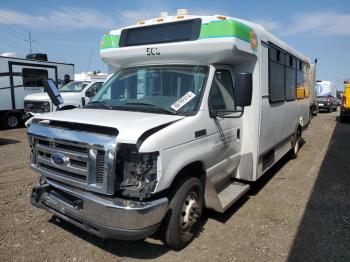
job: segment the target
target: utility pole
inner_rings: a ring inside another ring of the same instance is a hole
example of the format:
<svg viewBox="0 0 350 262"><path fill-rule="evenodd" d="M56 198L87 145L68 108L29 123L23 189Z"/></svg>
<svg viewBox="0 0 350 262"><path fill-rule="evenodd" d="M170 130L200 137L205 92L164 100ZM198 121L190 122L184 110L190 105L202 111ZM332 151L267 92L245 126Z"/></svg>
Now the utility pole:
<svg viewBox="0 0 350 262"><path fill-rule="evenodd" d="M30 54L32 54L32 45L31 34L29 31L29 46Z"/></svg>

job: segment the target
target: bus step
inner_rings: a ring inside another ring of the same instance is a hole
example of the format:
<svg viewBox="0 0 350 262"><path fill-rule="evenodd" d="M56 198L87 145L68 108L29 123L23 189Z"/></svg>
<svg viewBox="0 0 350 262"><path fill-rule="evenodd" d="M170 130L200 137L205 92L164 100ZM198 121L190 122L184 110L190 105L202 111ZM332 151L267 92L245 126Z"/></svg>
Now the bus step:
<svg viewBox="0 0 350 262"><path fill-rule="evenodd" d="M218 211L223 213L226 210L243 195L249 190L250 186L250 185L237 182L234 182L230 184L218 194L219 201L221 205L221 207Z"/></svg>

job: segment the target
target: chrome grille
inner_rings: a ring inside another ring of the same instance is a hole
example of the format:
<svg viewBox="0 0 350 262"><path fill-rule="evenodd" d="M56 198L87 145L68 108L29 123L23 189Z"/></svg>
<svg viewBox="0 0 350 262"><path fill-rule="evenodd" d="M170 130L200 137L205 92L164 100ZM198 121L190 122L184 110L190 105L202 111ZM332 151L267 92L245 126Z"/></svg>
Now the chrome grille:
<svg viewBox="0 0 350 262"><path fill-rule="evenodd" d="M76 180L80 182L85 182L87 181L89 166L89 159L88 148L81 147L73 145L62 143L53 142L41 139L37 139L37 142L35 147L37 154L37 162L39 170L42 169L51 172L57 176L61 176L68 179L72 179ZM55 153L63 156L69 159L67 163L63 165L57 165L52 161L52 157Z"/></svg>
<svg viewBox="0 0 350 262"><path fill-rule="evenodd" d="M71 123L68 128L48 125L46 120L40 120L32 123L28 129L28 133L31 150L31 167L38 172L53 181L59 182L83 189L110 195L114 195L115 179L115 153L117 148L116 137L118 132L113 136L107 132L106 134L90 132L93 126L87 131L82 131L78 125L79 130L75 130L75 125ZM97 130L105 130L100 128L97 126Z"/></svg>
<svg viewBox="0 0 350 262"><path fill-rule="evenodd" d="M24 110L30 112L36 113L40 113L44 112L44 103L48 103L47 102L39 101L24 101ZM50 106L47 107L50 108ZM47 110L46 112L48 112Z"/></svg>
<svg viewBox="0 0 350 262"><path fill-rule="evenodd" d="M98 150L97 155L96 161L97 179L97 183L103 184L104 180L104 174L105 166L104 168L105 158L105 152L100 150Z"/></svg>

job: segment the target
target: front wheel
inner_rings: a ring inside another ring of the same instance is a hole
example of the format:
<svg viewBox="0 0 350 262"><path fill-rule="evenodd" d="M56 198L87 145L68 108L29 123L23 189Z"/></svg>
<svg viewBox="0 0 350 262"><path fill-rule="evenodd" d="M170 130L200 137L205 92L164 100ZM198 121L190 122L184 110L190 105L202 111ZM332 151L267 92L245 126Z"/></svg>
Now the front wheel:
<svg viewBox="0 0 350 262"><path fill-rule="evenodd" d="M18 114L12 113L8 113L4 116L3 120L3 124L4 128L8 129L12 129L17 128L20 126L21 122L20 116Z"/></svg>
<svg viewBox="0 0 350 262"><path fill-rule="evenodd" d="M193 239L198 231L199 231L204 201L203 186L199 178L194 177L190 177L180 185L175 186L169 206L169 210L162 227L163 231L163 238L166 245L175 250L179 250L187 246Z"/></svg>

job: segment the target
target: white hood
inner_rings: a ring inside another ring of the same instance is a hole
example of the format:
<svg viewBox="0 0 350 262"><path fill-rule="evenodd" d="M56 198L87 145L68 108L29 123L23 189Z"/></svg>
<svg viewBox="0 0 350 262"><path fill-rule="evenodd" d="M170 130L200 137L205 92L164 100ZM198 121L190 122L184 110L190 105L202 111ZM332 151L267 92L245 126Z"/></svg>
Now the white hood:
<svg viewBox="0 0 350 262"><path fill-rule="evenodd" d="M60 92L61 96L64 102L61 106L63 106L67 104L72 105L79 106L81 97L81 93L79 92ZM41 93L38 93L27 95L24 100L27 101L51 101L47 93L45 92Z"/></svg>
<svg viewBox="0 0 350 262"><path fill-rule="evenodd" d="M40 116L35 118L69 122L89 124L116 128L119 132L117 139L118 142L125 143L135 144L140 136L149 129L177 120L184 118L184 116L168 115L162 114L146 113L130 111L105 110L99 109L74 109L72 110L58 111Z"/></svg>
<svg viewBox="0 0 350 262"><path fill-rule="evenodd" d="M51 101L47 93L45 92L41 93L36 93L30 94L26 96L25 95L24 101Z"/></svg>

